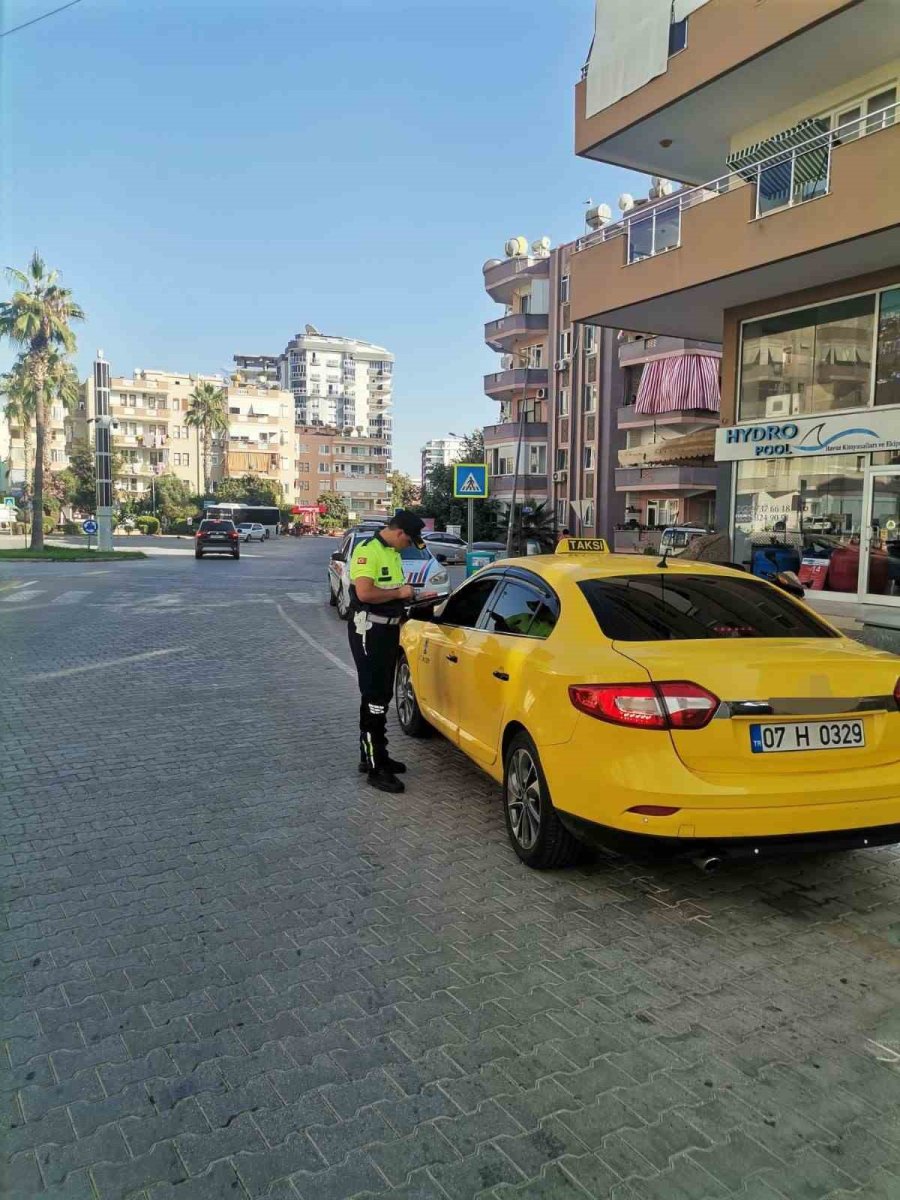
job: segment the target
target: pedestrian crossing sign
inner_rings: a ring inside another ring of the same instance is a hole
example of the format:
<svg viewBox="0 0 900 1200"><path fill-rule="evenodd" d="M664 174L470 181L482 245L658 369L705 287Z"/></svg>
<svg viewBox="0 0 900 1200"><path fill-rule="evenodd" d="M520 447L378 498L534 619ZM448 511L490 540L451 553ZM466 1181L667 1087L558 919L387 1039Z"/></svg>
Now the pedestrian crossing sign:
<svg viewBox="0 0 900 1200"><path fill-rule="evenodd" d="M486 463L459 463L454 465L453 472L453 494L455 498L474 499L486 499L488 494Z"/></svg>

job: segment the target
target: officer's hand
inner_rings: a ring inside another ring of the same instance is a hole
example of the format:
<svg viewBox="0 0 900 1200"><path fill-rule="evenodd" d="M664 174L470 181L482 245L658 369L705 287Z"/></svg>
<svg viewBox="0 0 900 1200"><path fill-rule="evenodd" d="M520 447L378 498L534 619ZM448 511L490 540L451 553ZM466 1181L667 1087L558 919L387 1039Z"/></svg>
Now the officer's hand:
<svg viewBox="0 0 900 1200"><path fill-rule="evenodd" d="M398 590L398 595L401 600L410 600L415 598L415 590L412 585L404 584Z"/></svg>

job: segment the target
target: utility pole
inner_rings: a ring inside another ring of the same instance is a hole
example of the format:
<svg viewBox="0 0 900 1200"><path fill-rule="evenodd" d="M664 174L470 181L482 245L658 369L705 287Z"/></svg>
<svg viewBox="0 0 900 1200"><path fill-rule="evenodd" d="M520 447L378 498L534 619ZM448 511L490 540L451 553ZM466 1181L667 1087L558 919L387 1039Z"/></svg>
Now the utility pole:
<svg viewBox="0 0 900 1200"><path fill-rule="evenodd" d="M98 551L109 551L113 550L112 523L111 422L110 409L110 377L109 364L104 360L102 350L98 350L97 357L93 364L94 391L96 411L95 435L96 488L98 535Z"/></svg>

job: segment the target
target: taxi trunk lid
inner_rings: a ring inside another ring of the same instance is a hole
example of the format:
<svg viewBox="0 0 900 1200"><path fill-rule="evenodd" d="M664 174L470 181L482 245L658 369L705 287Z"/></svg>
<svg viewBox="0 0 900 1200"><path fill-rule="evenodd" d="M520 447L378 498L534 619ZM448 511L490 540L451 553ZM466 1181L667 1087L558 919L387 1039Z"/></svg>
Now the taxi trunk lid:
<svg viewBox="0 0 900 1200"><path fill-rule="evenodd" d="M615 643L616 650L644 668L653 682L689 680L717 696L721 703L714 717L701 729L671 729L670 736L679 758L689 769L708 774L801 774L881 765L900 760L900 714L893 694L900 674L900 661L891 654L870 650L848 639L777 638ZM750 726L801 721L820 721L826 719L863 721L866 746L779 753L753 753Z"/></svg>

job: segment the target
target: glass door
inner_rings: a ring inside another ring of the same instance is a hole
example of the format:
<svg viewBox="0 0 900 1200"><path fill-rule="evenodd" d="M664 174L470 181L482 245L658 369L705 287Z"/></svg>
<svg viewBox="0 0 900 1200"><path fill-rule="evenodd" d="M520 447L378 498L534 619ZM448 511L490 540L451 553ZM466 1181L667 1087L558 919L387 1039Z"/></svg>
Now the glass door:
<svg viewBox="0 0 900 1200"><path fill-rule="evenodd" d="M866 475L863 508L864 516L861 533L862 549L859 577L860 599L865 602L900 606L900 466L868 468Z"/></svg>

